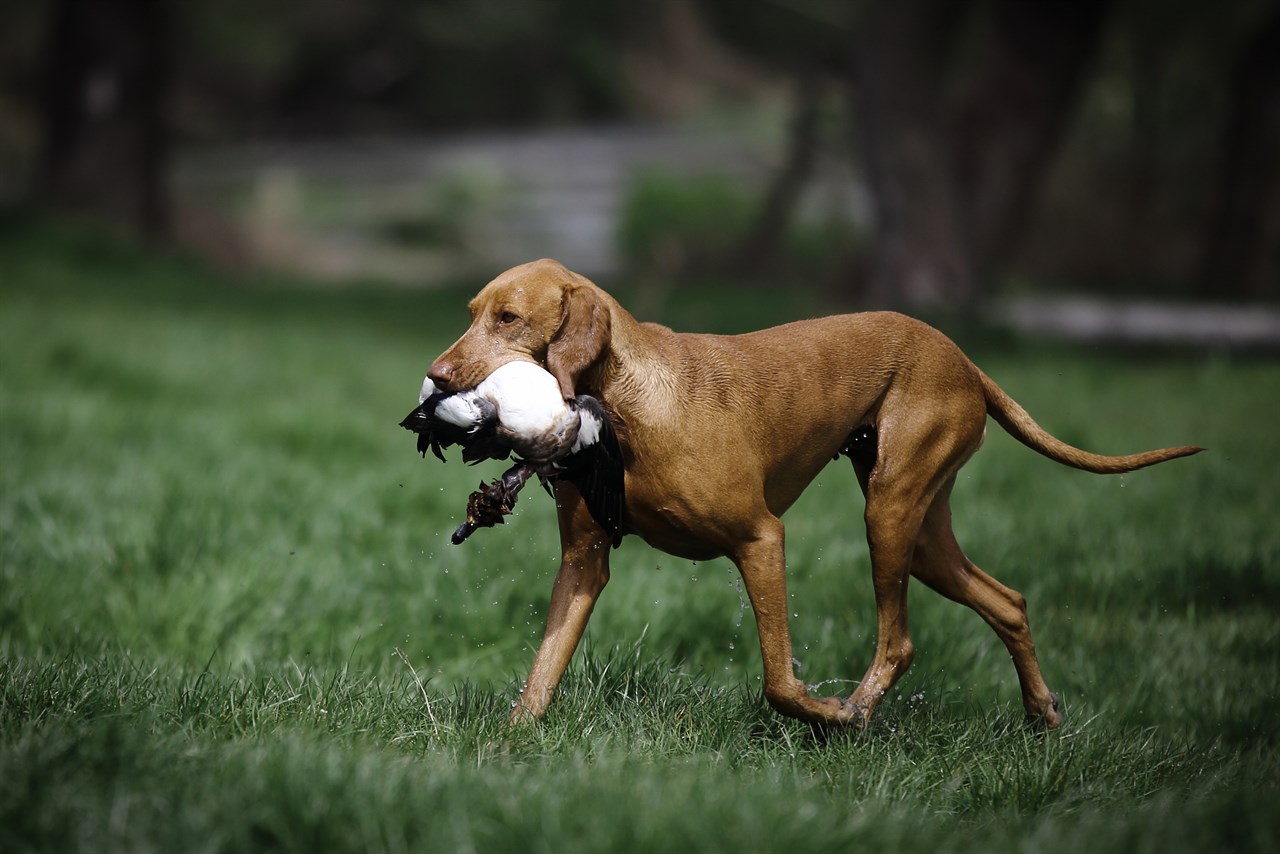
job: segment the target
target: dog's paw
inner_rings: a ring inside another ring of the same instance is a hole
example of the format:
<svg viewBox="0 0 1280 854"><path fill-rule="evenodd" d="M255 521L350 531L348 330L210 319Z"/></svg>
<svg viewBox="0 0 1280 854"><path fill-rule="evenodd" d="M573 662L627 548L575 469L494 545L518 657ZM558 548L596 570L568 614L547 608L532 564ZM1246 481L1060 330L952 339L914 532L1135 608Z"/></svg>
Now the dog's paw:
<svg viewBox="0 0 1280 854"><path fill-rule="evenodd" d="M1059 700L1057 694L1050 692L1048 704L1042 710L1028 710L1027 717L1028 724L1037 730L1051 730L1059 728L1064 721L1064 717L1060 710Z"/></svg>

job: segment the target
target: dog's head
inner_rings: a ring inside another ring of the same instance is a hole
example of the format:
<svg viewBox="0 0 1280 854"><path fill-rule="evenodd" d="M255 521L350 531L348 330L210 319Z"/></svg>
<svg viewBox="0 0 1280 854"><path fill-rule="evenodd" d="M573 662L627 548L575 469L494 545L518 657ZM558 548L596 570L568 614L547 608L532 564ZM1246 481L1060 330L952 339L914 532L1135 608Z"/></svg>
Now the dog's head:
<svg viewBox="0 0 1280 854"><path fill-rule="evenodd" d="M434 362L428 375L442 391L455 392L472 389L497 368L514 360L530 361L545 367L557 380L565 400L574 397L579 380L603 356L610 337L610 312L602 292L592 283L553 260L545 259L510 268L485 286L470 303L471 324L467 331Z"/></svg>

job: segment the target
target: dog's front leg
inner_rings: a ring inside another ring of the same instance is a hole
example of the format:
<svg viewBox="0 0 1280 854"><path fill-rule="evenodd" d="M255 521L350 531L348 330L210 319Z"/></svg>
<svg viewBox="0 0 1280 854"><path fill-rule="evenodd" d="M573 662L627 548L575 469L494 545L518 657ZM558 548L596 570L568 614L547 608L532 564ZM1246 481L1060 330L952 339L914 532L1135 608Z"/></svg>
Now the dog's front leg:
<svg viewBox="0 0 1280 854"><path fill-rule="evenodd" d="M544 636L518 702L511 717L511 723L540 718L549 704L585 629L596 600L608 581L609 537L591 516L578 490L569 483L561 481L555 487L562 548L562 561L554 584Z"/></svg>
<svg viewBox="0 0 1280 854"><path fill-rule="evenodd" d="M756 618L764 668L764 693L771 706L781 713L819 725L837 725L862 722L855 718L854 709L836 698L817 699L810 696L804 683L795 676L788 620L783 523L770 515L758 525L756 535L730 555L740 571Z"/></svg>

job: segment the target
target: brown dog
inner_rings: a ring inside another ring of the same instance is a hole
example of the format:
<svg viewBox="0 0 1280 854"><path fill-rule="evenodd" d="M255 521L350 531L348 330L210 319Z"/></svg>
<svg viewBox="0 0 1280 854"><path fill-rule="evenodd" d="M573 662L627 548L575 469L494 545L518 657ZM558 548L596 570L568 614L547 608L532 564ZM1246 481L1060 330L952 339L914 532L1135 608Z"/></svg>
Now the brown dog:
<svg viewBox="0 0 1280 854"><path fill-rule="evenodd" d="M1023 597L984 573L963 554L952 533L949 500L957 472L982 443L988 414L1025 445L1064 465L1099 473L1125 472L1200 451L1192 446L1104 457L1071 447L1045 432L947 338L926 324L895 313L875 312L806 320L738 336L676 333L663 326L638 322L605 291L550 259L511 268L487 285L470 303L471 326L431 367L429 376L443 391L469 390L506 361L525 360L543 365L555 376L566 399L583 392L603 402L616 422L625 462L626 531L671 554L700 561L725 554L738 566L754 609L763 659L765 696L776 710L818 725L863 724L913 659L906 609L908 576L975 610L995 631L1013 657L1028 718L1050 728L1063 720L1036 660ZM849 453L866 499L865 518L872 562L878 636L874 660L851 697L816 699L794 674L788 620L782 515L821 469L842 452ZM560 483L556 494L563 559L553 589L546 631L512 720L541 717L581 637L597 598L609 578L609 540L571 484ZM854 436L875 437L870 454L853 451Z"/></svg>

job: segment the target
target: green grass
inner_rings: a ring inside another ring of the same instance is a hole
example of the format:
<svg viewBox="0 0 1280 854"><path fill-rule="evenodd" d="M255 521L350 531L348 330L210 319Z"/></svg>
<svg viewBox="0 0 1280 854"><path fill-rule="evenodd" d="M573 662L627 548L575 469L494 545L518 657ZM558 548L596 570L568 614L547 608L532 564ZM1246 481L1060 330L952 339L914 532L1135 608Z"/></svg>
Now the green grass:
<svg viewBox="0 0 1280 854"><path fill-rule="evenodd" d="M1117 479L1058 468L993 429L955 491L956 530L974 560L1027 595L1042 663L1069 716L1065 729L1043 737L1024 729L1012 664L977 617L915 585L910 596L917 660L867 732L815 740L805 727L772 714L761 698L754 623L725 561L689 564L627 539L573 668L543 724L510 731L502 726L538 639L558 556L551 501L528 489L512 522L453 548L447 540L471 488L499 470L419 460L397 421L412 404L427 364L463 327L465 291L405 294L364 287L317 291L278 281L238 282L188 262L54 229L8 222L0 233L0 850L446 850L450 851L889 850L1166 851L1276 850L1280 732L1280 526L1276 526L1280 364L1221 355L1143 356L966 340L983 367L1060 437L1104 452L1194 441L1210 453ZM874 648L873 609L857 488L847 465L832 465L787 517L796 652L806 681L856 680ZM694 310L668 321L727 330L811 311L812 294L677 297Z"/></svg>

